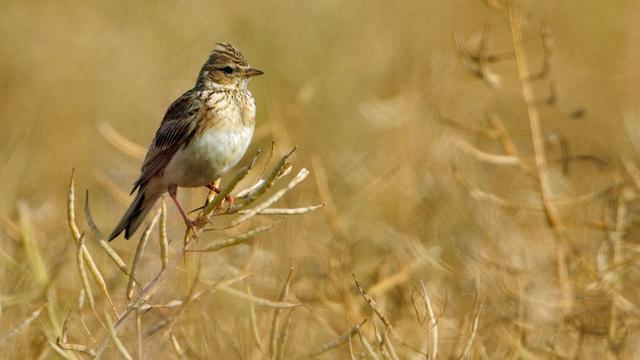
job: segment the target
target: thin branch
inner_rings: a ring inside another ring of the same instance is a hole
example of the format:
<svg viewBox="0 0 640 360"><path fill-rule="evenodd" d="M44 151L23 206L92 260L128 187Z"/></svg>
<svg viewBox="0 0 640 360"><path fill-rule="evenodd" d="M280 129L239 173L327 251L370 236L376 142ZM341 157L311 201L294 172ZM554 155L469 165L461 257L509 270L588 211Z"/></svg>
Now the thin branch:
<svg viewBox="0 0 640 360"><path fill-rule="evenodd" d="M45 307L45 305L42 305L34 311L23 321L20 324L10 331L4 334L0 338L0 346L6 341L14 337L23 331L34 321L38 318L42 311Z"/></svg>
<svg viewBox="0 0 640 360"><path fill-rule="evenodd" d="M475 147L467 142L459 138L455 140L455 144L463 151L481 161L497 165L509 165L514 166L520 165L520 160L517 156L506 155L492 154L481 150Z"/></svg>
<svg viewBox="0 0 640 360"><path fill-rule="evenodd" d="M304 358L310 358L315 357L332 350L335 349L349 341L351 337L355 335L360 333L360 328L366 323L367 319L365 319L359 323L355 325L345 334L335 339L330 341L316 350L303 357Z"/></svg>
<svg viewBox="0 0 640 360"><path fill-rule="evenodd" d="M109 122L105 120L98 120L97 124L97 128L101 135L112 145L117 149L137 159L141 160L145 158L146 150L145 148L131 141L123 136L117 132Z"/></svg>
<svg viewBox="0 0 640 360"><path fill-rule="evenodd" d="M427 308L427 312L430 322L431 330L431 334L429 356L429 360L433 360L437 359L438 345L438 320L435 316L433 310L432 304L425 285L423 281L421 281L422 292L422 296Z"/></svg>
<svg viewBox="0 0 640 360"><path fill-rule="evenodd" d="M533 146L541 200L543 204L546 220L556 240L556 255L558 279L560 289L565 302L571 304L573 300L571 285L566 260L564 235L562 231L562 224L558 210L551 200L553 196L551 184L549 177L544 144L544 138L540 121L540 116L536 107L534 94L529 79L530 74L528 67L522 36L522 31L520 21L520 15L512 0L508 0L507 4L513 44L518 71L525 105L527 110Z"/></svg>
<svg viewBox="0 0 640 360"><path fill-rule="evenodd" d="M465 345L460 355L457 359L462 360L468 357L471 348L473 344L475 338L477 334L478 327L480 314L483 307L483 306L484 305L480 304L476 313L472 326L471 333L468 340Z"/></svg>
<svg viewBox="0 0 640 360"><path fill-rule="evenodd" d="M469 184L467 180L457 168L453 168L453 174L456 180L470 193L471 197L477 200L489 202L502 207L513 209L540 210L542 210L542 207L529 204L519 203L515 203L509 200L507 200L497 195L483 191Z"/></svg>

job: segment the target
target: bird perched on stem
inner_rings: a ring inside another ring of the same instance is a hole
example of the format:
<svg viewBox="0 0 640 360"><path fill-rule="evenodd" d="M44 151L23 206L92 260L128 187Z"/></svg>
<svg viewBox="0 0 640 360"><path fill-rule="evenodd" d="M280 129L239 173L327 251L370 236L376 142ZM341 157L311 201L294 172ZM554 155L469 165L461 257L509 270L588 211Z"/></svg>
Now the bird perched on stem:
<svg viewBox="0 0 640 360"><path fill-rule="evenodd" d="M251 77L263 74L263 72L250 66L237 48L227 43L217 43L208 59L201 69L194 87L185 93L170 105L149 148L142 166L141 175L134 184L131 194L137 191L135 198L130 206L109 237L111 241L124 231L126 240L133 235L162 193L168 192L188 227L193 231L193 225L177 198L177 187L197 187L206 186L212 190L220 192L212 183L236 164L242 158L250 143L253 136L256 110L254 99L247 86Z"/></svg>

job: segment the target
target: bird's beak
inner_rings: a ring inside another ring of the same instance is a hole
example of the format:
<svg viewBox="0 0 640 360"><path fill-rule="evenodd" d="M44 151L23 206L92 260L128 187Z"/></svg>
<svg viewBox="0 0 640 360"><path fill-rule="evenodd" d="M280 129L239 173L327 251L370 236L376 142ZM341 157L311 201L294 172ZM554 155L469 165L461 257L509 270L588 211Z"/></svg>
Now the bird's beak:
<svg viewBox="0 0 640 360"><path fill-rule="evenodd" d="M263 71L253 68L250 67L250 68L245 69L244 74L245 77L251 77L261 75L263 74Z"/></svg>

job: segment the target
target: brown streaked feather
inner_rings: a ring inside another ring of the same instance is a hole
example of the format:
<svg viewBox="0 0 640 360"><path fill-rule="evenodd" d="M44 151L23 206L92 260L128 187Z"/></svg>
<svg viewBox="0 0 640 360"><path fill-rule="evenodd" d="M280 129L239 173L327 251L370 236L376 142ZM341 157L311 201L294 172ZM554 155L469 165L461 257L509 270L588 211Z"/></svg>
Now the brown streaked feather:
<svg viewBox="0 0 640 360"><path fill-rule="evenodd" d="M170 105L150 146L142 166L140 177L135 182L131 193L145 186L153 177L161 175L175 153L182 147L186 146L195 135L201 111L206 107L202 106L203 102L197 95L196 91L193 89L188 91Z"/></svg>

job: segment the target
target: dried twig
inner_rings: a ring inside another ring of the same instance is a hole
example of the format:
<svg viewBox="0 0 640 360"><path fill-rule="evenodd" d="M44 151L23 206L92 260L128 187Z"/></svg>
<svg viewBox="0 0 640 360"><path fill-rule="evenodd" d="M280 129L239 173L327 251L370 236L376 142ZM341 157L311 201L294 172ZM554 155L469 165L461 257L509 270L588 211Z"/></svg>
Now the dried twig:
<svg viewBox="0 0 640 360"><path fill-rule="evenodd" d="M430 298L427 292L426 287L423 281L421 281L422 295L424 301L427 309L427 314L430 321L431 333L430 345L429 349L429 360L434 360L437 358L438 346L438 319L434 315L433 309Z"/></svg>
<svg viewBox="0 0 640 360"><path fill-rule="evenodd" d="M122 357L126 360L132 360L132 358L118 337L112 321L110 316L105 312L105 316L108 326L109 334L118 351Z"/></svg>
<svg viewBox="0 0 640 360"><path fill-rule="evenodd" d="M536 107L533 90L529 80L530 74L528 67L525 50L523 43L519 12L512 0L508 0L507 4L513 44L517 67L522 89L523 96L528 115L537 173L541 200L543 204L547 222L554 235L557 244L556 251L557 268L559 285L565 302L571 304L573 298L566 261L565 248L565 241L559 212L551 200L553 195L548 169L544 145L544 138L540 121L540 116Z"/></svg>
<svg viewBox="0 0 640 360"><path fill-rule="evenodd" d="M349 341L350 341L351 337L355 336L356 334L360 334L360 328L366 323L367 319L365 319L359 323L355 325L345 334L327 343L316 350L303 357L304 358L311 358L320 355L329 351L335 349L340 346Z"/></svg>
<svg viewBox="0 0 640 360"><path fill-rule="evenodd" d="M197 249L193 249L187 250L190 252L214 252L222 249L228 247L237 245L248 241L252 239L256 236L260 234L270 230L278 224L277 222L271 224L254 228L244 233L234 237L224 240L218 241L204 248ZM209 229L204 231L210 231Z"/></svg>
<svg viewBox="0 0 640 360"><path fill-rule="evenodd" d="M480 304L476 313L472 326L471 333L460 355L457 359L460 360L467 358L469 354L469 352L472 346L477 333L479 321L480 314L483 307L483 306L484 305Z"/></svg>
<svg viewBox="0 0 640 360"><path fill-rule="evenodd" d="M126 293L128 299L131 299L133 295L134 285L136 283L135 278L136 273L138 265L143 255L146 244L149 237L153 228L157 222L160 216L160 211L157 211L150 222L149 222L141 236L140 240L137 245L135 254L131 266L130 272L130 276L128 282Z"/></svg>
<svg viewBox="0 0 640 360"><path fill-rule="evenodd" d="M269 346L269 353L272 357L277 355L278 350L277 345L277 340L279 336L278 331L278 320L280 312L280 308L274 308L273 317L272 316L271 326ZM280 293L277 300L278 302L282 302L285 298L288 295L293 274L294 269L290 268L288 275L284 283Z"/></svg>
<svg viewBox="0 0 640 360"><path fill-rule="evenodd" d="M31 323L37 319L42 311L45 307L45 305L42 305L34 311L17 326L0 337L0 347L5 342L9 340L17 335L26 329Z"/></svg>
<svg viewBox="0 0 640 360"><path fill-rule="evenodd" d="M268 199L253 208L246 213L233 220L226 228L234 227L248 220L259 213L263 211L279 200L283 196L290 190L305 179L308 176L309 172L308 170L303 168L284 188L279 190L268 198Z"/></svg>
<svg viewBox="0 0 640 360"><path fill-rule="evenodd" d="M97 123L97 128L103 137L112 145L117 149L137 159L141 160L145 158L146 150L145 148L129 140L118 133L108 121L104 120L99 120Z"/></svg>
<svg viewBox="0 0 640 360"><path fill-rule="evenodd" d="M497 195L483 191L472 186L457 168L453 168L453 173L455 178L470 194L474 199L482 201L486 201L505 208L514 209L539 210L542 210L542 207L533 205L531 204L517 203L504 199Z"/></svg>
<svg viewBox="0 0 640 360"><path fill-rule="evenodd" d="M161 260L162 268L166 268L168 264L169 260L168 253L168 249L167 224L167 211L166 204L163 196L161 204L161 212L159 228L159 238L160 256Z"/></svg>

